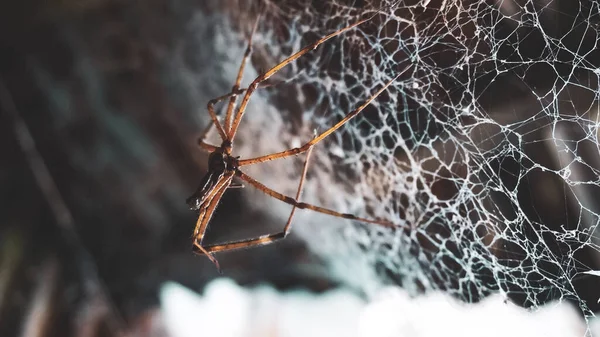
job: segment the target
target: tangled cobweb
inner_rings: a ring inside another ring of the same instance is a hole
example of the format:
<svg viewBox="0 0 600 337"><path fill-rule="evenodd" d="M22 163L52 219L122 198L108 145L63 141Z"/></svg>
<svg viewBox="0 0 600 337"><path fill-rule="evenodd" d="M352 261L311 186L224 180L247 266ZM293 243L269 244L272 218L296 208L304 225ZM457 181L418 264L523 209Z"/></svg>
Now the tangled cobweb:
<svg viewBox="0 0 600 337"><path fill-rule="evenodd" d="M253 99L240 130L238 149L243 157L279 151L309 140L314 129L323 132L400 72L400 78L360 116L316 147L303 200L362 216L384 218L399 224L395 231L303 212L295 221L294 232L304 238L313 250L328 260L340 278L367 291L383 284L396 283L414 293L439 289L467 301L478 301L492 293L501 293L523 305L536 307L551 300L573 300L587 317L592 316L600 296L599 278L588 272L600 268L600 246L596 228L600 222L599 184L598 97L600 58L597 46L600 32L600 2L555 0L461 1L456 0L406 1L332 1L327 5L267 0L263 20L255 37L256 52L266 64L254 63L245 76L248 83L257 73L256 69L272 66L314 39L363 18L375 15L371 21L325 44L274 77L275 85L258 93ZM302 156L293 162L254 170L253 175L282 192L294 194ZM231 63L231 72L222 76L232 79L244 47L244 24L241 28L221 31ZM275 215L285 220L287 208Z"/></svg>

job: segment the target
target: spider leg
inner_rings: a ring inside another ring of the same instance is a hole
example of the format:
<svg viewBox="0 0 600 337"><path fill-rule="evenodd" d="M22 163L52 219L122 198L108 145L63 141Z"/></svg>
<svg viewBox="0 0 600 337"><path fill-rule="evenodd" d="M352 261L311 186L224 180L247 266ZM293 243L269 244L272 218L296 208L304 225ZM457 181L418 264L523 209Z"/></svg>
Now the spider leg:
<svg viewBox="0 0 600 337"><path fill-rule="evenodd" d="M218 119L217 115L213 107L218 103L226 99L231 97L235 97L243 92L247 89L241 89L237 88L236 90L233 90L229 93L210 100L207 105L208 110L210 114L212 121L203 131L201 135L198 139L198 145L202 148L209 152L214 152L218 147L214 145L206 143L206 138L213 126L216 126L220 136L222 140L226 140L226 134Z"/></svg>
<svg viewBox="0 0 600 337"><path fill-rule="evenodd" d="M220 270L218 262L210 253L206 251L202 245L202 242L209 222L222 196L230 184L233 178L233 172L226 175L224 175L214 188L214 192L210 194L205 202L200 211L194 232L193 251L202 255L206 255L217 267Z"/></svg>
<svg viewBox="0 0 600 337"><path fill-rule="evenodd" d="M218 261L214 256L201 245L194 242L194 252L198 254L207 256L211 262L215 265L219 274L222 274L222 270Z"/></svg>
<svg viewBox="0 0 600 337"><path fill-rule="evenodd" d="M252 45L253 37L257 29L260 20L261 14L259 14L256 19L255 23L251 32L247 40L247 46L241 63L238 72L235 84L232 88L232 92L235 92L239 90L242 79L245 66L252 52ZM228 106L224 123L225 127L225 132L230 133L233 111L237 97L237 95L232 95L230 99Z"/></svg>
<svg viewBox="0 0 600 337"><path fill-rule="evenodd" d="M232 180L232 182L228 187L228 188L233 189L243 188L246 187L242 184L238 182L233 182Z"/></svg>
<svg viewBox="0 0 600 337"><path fill-rule="evenodd" d="M388 82L365 102L360 106L346 115L343 119L333 126L300 147L295 148L271 154L249 159L241 160L238 162L238 166L244 166L287 157L299 154L307 151L329 135L334 132L361 112L365 108L393 83L402 73L401 73Z"/></svg>
<svg viewBox="0 0 600 337"><path fill-rule="evenodd" d="M217 115L213 107L218 103L228 98L233 98L245 92L248 88L238 88L235 90L233 90L229 93L210 100L207 105L213 123L211 123L205 128L200 136L197 141L198 145L203 149L209 152L213 152L220 147L210 144L206 143L206 138L212 127L216 125L218 129L222 129L221 125L218 121ZM273 85L272 84L260 85L259 88L267 88ZM222 136L220 137L225 140Z"/></svg>
<svg viewBox="0 0 600 337"><path fill-rule="evenodd" d="M283 231L254 238L211 245L203 247L205 251L210 253L233 250L258 246L266 245L285 238L290 233L292 220L297 206L294 205L285 225ZM302 191L308 168L309 159L312 151L309 150L304 161L303 169L296 194L296 201L300 198Z"/></svg>
<svg viewBox="0 0 600 337"><path fill-rule="evenodd" d="M309 209L313 211L337 217L347 219L368 223L380 225L386 227L396 227L395 223L383 220L369 219L355 216L353 214L337 212L326 208L302 202L300 202L293 198L280 193L273 190L237 169L236 171L236 175L243 180L247 182L264 193L279 200L302 209Z"/></svg>
<svg viewBox="0 0 600 337"><path fill-rule="evenodd" d="M229 139L232 143L236 134L237 129L244 114L248 103L251 96L260 83L268 79L280 70L289 64L310 51L315 49L324 42L349 30L371 19L369 18L357 22L323 37L315 42L304 47L304 48L290 56L266 72L256 78L250 85L244 96L236 114L228 134Z"/></svg>
<svg viewBox="0 0 600 337"><path fill-rule="evenodd" d="M214 126L216 126L220 136L221 137L223 141L227 140L228 138L222 126L218 120L217 115L214 109L214 105L218 102L219 102L227 98L231 95L233 95L231 92L230 94L224 95L210 100L207 104L207 108L208 110Z"/></svg>
<svg viewBox="0 0 600 337"><path fill-rule="evenodd" d="M207 152L211 153L217 150L219 147L216 146L205 142L204 135L203 137L198 139L198 145Z"/></svg>

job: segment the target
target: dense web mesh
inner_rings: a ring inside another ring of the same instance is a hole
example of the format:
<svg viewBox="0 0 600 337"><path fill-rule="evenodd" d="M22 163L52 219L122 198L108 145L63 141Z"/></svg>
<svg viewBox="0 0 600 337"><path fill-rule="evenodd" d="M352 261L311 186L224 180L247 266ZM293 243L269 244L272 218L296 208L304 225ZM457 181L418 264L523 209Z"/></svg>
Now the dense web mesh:
<svg viewBox="0 0 600 337"><path fill-rule="evenodd" d="M599 278L585 271L600 269L597 227L599 220L598 100L599 62L598 43L600 3L589 1L388 1L330 1L328 5L268 0L255 40L256 50L244 84L257 75L256 69L266 69L315 39L361 18L377 14L371 21L327 43L272 78L270 87L255 94L236 141L236 151L244 158L287 149L309 140L314 129L324 131L400 72L402 76L361 115L316 148L303 200L363 216L384 218L399 224L395 231L302 212L295 222L294 232L308 241L313 250L329 260L341 278L368 291L385 283L397 283L414 293L438 289L468 301L476 301L497 291L522 304L534 307L555 299L572 299L589 318L597 307ZM239 1L234 22L213 29L219 34L216 45L227 57L222 75L226 89L231 85L245 46L244 37L254 19L245 1ZM251 168L250 173L269 186L292 195L303 158L295 159ZM285 219L289 208L273 210L274 216ZM273 207L278 201L257 201L258 207ZM189 31L199 32L191 23Z"/></svg>

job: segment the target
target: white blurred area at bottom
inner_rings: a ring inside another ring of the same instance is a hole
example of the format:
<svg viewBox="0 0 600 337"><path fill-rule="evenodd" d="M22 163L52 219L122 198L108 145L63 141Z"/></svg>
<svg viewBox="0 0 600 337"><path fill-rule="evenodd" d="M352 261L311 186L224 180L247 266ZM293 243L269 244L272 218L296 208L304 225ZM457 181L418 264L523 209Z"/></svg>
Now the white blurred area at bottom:
<svg viewBox="0 0 600 337"><path fill-rule="evenodd" d="M280 337L316 337L323 336L366 337L493 336L541 336L555 337L585 336L586 324L573 306L567 303L551 303L535 311L530 311L510 303L502 295L493 295L476 304L464 304L441 293L432 294L411 298L402 289L395 287L384 288L369 303L349 290L337 289L318 294L300 290L280 292L269 286L260 286L249 289L239 286L229 279L221 278L210 283L200 295L176 283L163 284L160 295L162 314L165 326L170 337L208 336L213 337L252 337L257 336ZM593 321L588 332L593 336L600 336L600 325L598 321Z"/></svg>

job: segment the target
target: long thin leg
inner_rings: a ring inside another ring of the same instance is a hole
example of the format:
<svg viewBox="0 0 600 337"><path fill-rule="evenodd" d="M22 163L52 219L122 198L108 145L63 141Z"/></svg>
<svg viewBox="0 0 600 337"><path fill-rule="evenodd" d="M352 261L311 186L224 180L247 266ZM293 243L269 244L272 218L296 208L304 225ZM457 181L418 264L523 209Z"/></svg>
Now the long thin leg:
<svg viewBox="0 0 600 337"><path fill-rule="evenodd" d="M205 142L207 136L213 126L216 126L222 139L222 140L226 140L226 134L218 120L217 115L213 107L218 103L230 97L235 97L243 92L248 89L241 89L237 88L239 89L233 90L229 93L210 100L207 105L208 110L211 116L213 123L210 123L204 130L201 135L198 139L198 145L209 152L214 152L218 147L214 145Z"/></svg>
<svg viewBox="0 0 600 337"><path fill-rule="evenodd" d="M194 243L193 241L194 252L205 255L214 263L220 272L220 267L217 260L210 253L206 251L202 245L202 242L209 222L223 194L231 183L233 175L228 175L223 177L221 181L219 181L215 187L214 192L209 198L205 207L201 209L199 215L194 232Z"/></svg>
<svg viewBox="0 0 600 337"><path fill-rule="evenodd" d="M213 122L208 125L203 131L197 142L199 146L209 152L213 152L220 147L210 144L206 143L206 138L212 127L216 125L219 128L223 128L218 121L214 106L218 103L228 98L236 97L241 94L247 90L247 88L239 88L227 94L220 96L209 101L207 105L208 107L209 113L211 113L211 118ZM272 84L260 85L259 88L267 88L273 85ZM218 124L214 124L216 119ZM221 137L222 139L226 140Z"/></svg>
<svg viewBox="0 0 600 337"><path fill-rule="evenodd" d="M297 207L294 205L284 228L281 232L265 235L254 238L206 246L204 248L205 251L211 253L252 247L266 245L285 238L289 233L291 229L291 223ZM300 199L307 172L309 160L312 151L310 149L306 155L301 176L296 195L296 200Z"/></svg>
<svg viewBox="0 0 600 337"><path fill-rule="evenodd" d="M316 144L341 127L357 115L373 101L397 79L402 73L401 73L388 82L365 102L360 106L348 114L339 122L310 141L299 147L276 153L243 160L239 160L238 165L241 166L249 165L291 156L306 152Z"/></svg>
<svg viewBox="0 0 600 337"><path fill-rule="evenodd" d="M396 227L395 223L383 220L377 220L358 217L352 214L346 213L341 213L325 208L309 204L303 202L299 202L295 199L275 191L267 187L253 178L247 175L240 170L236 170L236 175L243 180L247 182L264 193L291 205L298 207L296 208L306 209L333 216L347 219L361 221L361 222L375 224L387 227Z"/></svg>
<svg viewBox="0 0 600 337"><path fill-rule="evenodd" d="M222 126L218 120L217 115L214 109L214 105L218 102L219 102L227 98L231 95L233 95L232 93L225 95L224 95L211 100L207 103L207 108L214 125L216 126L220 136L224 142L228 137Z"/></svg>
<svg viewBox="0 0 600 337"><path fill-rule="evenodd" d="M268 79L284 67L310 51L315 49L324 42L349 30L371 19L369 18L355 23L330 34L307 46L284 60L263 74L259 76L251 83L246 92L239 107L231 128L228 133L229 138L232 142L235 136L240 122L243 116L250 97L256 89L260 83Z"/></svg>
<svg viewBox="0 0 600 337"><path fill-rule="evenodd" d="M232 88L232 92L239 91L246 63L250 56L252 51L252 47L253 37L257 29L261 15L259 14L256 20L252 30L248 38L248 44L241 63L239 68L235 84ZM225 123L225 130L228 134L231 128L232 116L233 111L237 97L237 95L232 95L230 99L227 110L224 125Z"/></svg>

